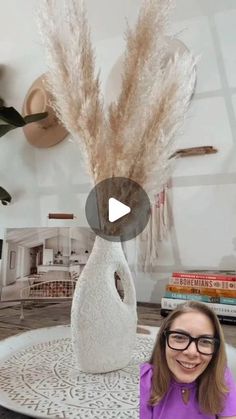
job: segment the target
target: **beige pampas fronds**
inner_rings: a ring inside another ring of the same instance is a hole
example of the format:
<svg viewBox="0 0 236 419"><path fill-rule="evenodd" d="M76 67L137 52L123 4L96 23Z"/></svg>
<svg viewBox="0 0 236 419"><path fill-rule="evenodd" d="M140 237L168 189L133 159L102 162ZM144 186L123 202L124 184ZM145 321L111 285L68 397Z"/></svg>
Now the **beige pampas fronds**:
<svg viewBox="0 0 236 419"><path fill-rule="evenodd" d="M99 86L99 77L95 74L94 57L83 0L63 0L58 9L58 0L44 0L40 15L40 25L42 37L47 51L49 72L48 80L51 91L55 99L55 108L59 118L71 134L80 140L90 173L95 183L113 176L130 178L146 189L148 193L155 191L163 185L168 175L169 157L173 150L174 136L184 120L195 84L195 61L191 53L177 54L166 62L169 44L169 15L173 0L144 0L134 30L128 29L126 34L127 42L122 79L121 91L117 101L110 105L108 116L104 113Z"/></svg>
<svg viewBox="0 0 236 419"><path fill-rule="evenodd" d="M49 88L55 100L54 107L58 117L69 132L76 138L80 140L84 156L91 175L96 180L96 167L99 160L99 156L104 136L104 127L105 121L103 113L103 107L100 99L99 82L99 77L94 75L95 69L94 57L90 37L90 30L88 26L85 9L83 1L66 0L61 2L57 0L43 0L39 15L39 26L41 34L47 54L48 66L47 80Z"/></svg>

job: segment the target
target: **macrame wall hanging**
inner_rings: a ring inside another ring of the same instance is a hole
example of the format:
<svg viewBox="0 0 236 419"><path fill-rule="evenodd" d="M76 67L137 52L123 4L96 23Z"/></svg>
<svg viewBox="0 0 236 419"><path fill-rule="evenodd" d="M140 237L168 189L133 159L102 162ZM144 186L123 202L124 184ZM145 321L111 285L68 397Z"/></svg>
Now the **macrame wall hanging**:
<svg viewBox="0 0 236 419"><path fill-rule="evenodd" d="M163 188L160 193L156 194L154 198L154 202L152 206L150 219L148 224L144 230L137 238L138 269L144 272L151 270L156 264L160 247L160 243L167 238L173 222L172 212L170 206L170 182L163 186ZM178 150L169 157L171 158L185 157L216 153L217 149L211 146L202 146L200 147L195 147L182 149Z"/></svg>

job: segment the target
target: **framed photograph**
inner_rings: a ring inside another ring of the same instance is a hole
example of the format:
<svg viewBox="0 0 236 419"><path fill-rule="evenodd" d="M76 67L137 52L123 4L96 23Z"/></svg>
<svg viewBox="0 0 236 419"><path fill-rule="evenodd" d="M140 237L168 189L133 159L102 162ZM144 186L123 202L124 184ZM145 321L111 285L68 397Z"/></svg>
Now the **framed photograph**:
<svg viewBox="0 0 236 419"><path fill-rule="evenodd" d="M24 228L10 228L4 229L4 233L2 259L0 261L0 302L11 300L17 301L28 299L33 300L40 300L50 298L72 297L74 287L73 282L77 279L81 269L79 262L79 256L84 255L83 266L86 264L88 257L85 248L90 255L93 245L90 228L84 227L26 227ZM57 287L53 286L56 279ZM47 282L48 286L41 285ZM96 235L92 232L94 239Z"/></svg>
<svg viewBox="0 0 236 419"><path fill-rule="evenodd" d="M10 261L9 265L10 269L15 269L16 257L16 252L14 251L10 251Z"/></svg>

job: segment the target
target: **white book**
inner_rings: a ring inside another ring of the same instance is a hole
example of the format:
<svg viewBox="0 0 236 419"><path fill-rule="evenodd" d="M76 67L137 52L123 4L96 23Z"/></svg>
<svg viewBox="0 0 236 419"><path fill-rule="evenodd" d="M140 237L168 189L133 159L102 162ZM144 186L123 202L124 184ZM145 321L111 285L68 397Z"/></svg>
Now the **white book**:
<svg viewBox="0 0 236 419"><path fill-rule="evenodd" d="M203 304L205 304L209 306L217 315L227 316L236 317L236 305L223 304L217 303L203 302ZM167 298L163 297L161 300L161 308L163 309L172 310L174 309L180 304L186 303L186 300L182 299L177 299Z"/></svg>

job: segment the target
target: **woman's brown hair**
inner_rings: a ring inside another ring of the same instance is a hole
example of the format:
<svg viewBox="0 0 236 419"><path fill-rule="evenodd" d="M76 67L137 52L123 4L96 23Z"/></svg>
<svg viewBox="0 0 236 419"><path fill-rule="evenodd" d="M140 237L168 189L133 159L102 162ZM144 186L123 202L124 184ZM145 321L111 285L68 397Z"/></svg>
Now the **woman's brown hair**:
<svg viewBox="0 0 236 419"><path fill-rule="evenodd" d="M214 328L215 336L221 341L217 351L213 356L205 371L198 377L198 400L200 409L204 412L209 414L216 415L222 411L223 407L224 397L228 390L224 381L224 376L226 365L226 357L224 335L218 319L216 315L206 304L193 301L189 301L180 305L165 318L159 330L153 352L149 362L153 365L153 372L151 396L149 402L153 406L162 399L168 390L172 376L167 364L165 351L166 347L166 340L164 334L164 330L170 330L173 321L182 314L190 312L199 312L205 314L211 321Z"/></svg>

